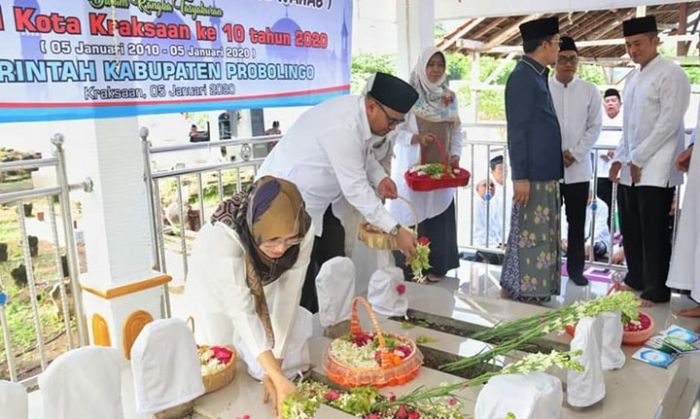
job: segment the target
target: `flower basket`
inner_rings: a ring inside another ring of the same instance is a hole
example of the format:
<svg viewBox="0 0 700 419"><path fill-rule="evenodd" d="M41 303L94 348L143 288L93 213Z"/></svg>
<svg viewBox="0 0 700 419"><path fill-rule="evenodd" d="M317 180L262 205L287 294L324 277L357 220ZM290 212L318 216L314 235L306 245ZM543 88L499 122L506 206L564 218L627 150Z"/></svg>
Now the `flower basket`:
<svg viewBox="0 0 700 419"><path fill-rule="evenodd" d="M470 176L470 172L462 168L451 168L449 164L449 159L443 145L440 141L435 141L431 143L437 146L445 163L434 163L430 165L426 165L426 156L425 152L422 153L421 164L412 168L405 172L404 177L407 184L413 191L429 191L447 188L464 186L469 183ZM433 167L438 167L434 165L442 166L441 172L432 175L420 170L428 166Z"/></svg>
<svg viewBox="0 0 700 419"><path fill-rule="evenodd" d="M197 350L200 363L200 367L202 370L202 379L205 389L205 394L216 391L224 387L234 379L236 354L234 348L226 346L202 345L197 345ZM193 317L188 317L188 321L194 334L195 325Z"/></svg>
<svg viewBox="0 0 700 419"><path fill-rule="evenodd" d="M395 237L373 226L366 221L360 223L358 234L358 238L369 248L385 250L394 250L398 249ZM400 196L398 198L406 203L410 208L414 216L416 221L413 228L414 235L417 236L417 229L419 221L415 207L410 201Z"/></svg>
<svg viewBox="0 0 700 419"><path fill-rule="evenodd" d="M351 333L349 337L339 339L346 339L359 335L366 335L360 327L357 311L357 305L359 301L364 305L368 312L379 343L379 363L376 367L368 368L358 368L346 364L340 361L334 356L331 345L328 349L325 359L325 373L330 380L343 387L351 387L368 386L381 387L405 384L413 379L419 372L423 361L423 356L413 340L406 337L388 333L382 333L375 315L367 300L361 297L354 297L352 308ZM399 362L395 361L396 356L388 351L385 337L401 342L402 346L409 348L411 352Z"/></svg>
<svg viewBox="0 0 700 419"><path fill-rule="evenodd" d="M214 348L225 349L232 353L230 360L226 363L224 365L223 369L210 373L203 373L202 378L205 389L205 394L216 391L224 387L233 380L235 371L235 361L236 355L234 350L230 347L198 345L198 353L201 355Z"/></svg>
<svg viewBox="0 0 700 419"><path fill-rule="evenodd" d="M630 346L641 346L650 338L654 329L654 323L652 317L643 312L639 311L640 324L641 324L640 328L630 327L629 323L623 330L623 335L622 344ZM575 325L566 325L566 332L573 337L575 333Z"/></svg>

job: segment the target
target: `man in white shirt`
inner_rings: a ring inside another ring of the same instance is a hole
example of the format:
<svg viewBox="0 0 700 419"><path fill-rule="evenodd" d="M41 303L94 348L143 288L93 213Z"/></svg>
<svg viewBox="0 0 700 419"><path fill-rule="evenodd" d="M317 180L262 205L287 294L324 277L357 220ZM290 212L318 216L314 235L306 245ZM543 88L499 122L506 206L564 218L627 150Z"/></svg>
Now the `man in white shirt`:
<svg viewBox="0 0 700 419"><path fill-rule="evenodd" d="M675 160L684 148L684 133L683 118L689 104L690 84L685 72L675 63L659 55L657 50L659 43L655 18L648 16L623 22L623 29L627 50L633 62L641 66L631 72L627 79L623 95L625 106L622 140L615 153L614 161L610 170L610 181L619 182L618 198L624 250L628 268L625 284L630 288L641 291L642 306L649 306L670 301L670 290L665 284L668 273L671 253L671 241L669 227L671 206L674 195L674 187L681 184L683 180L682 174L674 165Z"/></svg>
<svg viewBox="0 0 700 419"><path fill-rule="evenodd" d="M592 173L591 150L599 136L602 122L599 92L594 85L576 77L578 53L574 40L569 37L561 37L560 45L554 76L549 79L549 86L561 131L564 163L564 179L560 186L562 201L565 205L568 224L567 240L568 244L567 261L567 270L570 278L576 285L583 286L588 284L588 280L583 275L585 259L584 250L585 217Z"/></svg>
<svg viewBox="0 0 700 419"><path fill-rule="evenodd" d="M259 169L257 176L270 175L283 178L295 183L303 196L307 210L313 220L316 238L312 252L311 261L302 293L302 305L314 313L318 310L315 283L316 270L326 261L337 256L344 256L345 231L331 209L332 203L344 198L363 215L368 222L395 236L400 250L407 256L415 254L416 239L411 232L398 224L384 207L381 198L397 198L396 186L372 153L370 145L377 136L385 136L404 120L404 116L412 107L418 96L414 88L400 79L384 73L376 73L372 87L366 95L359 96L349 95L334 98L320 104L302 114L275 147Z"/></svg>
<svg viewBox="0 0 700 419"><path fill-rule="evenodd" d="M620 112L622 105L620 93L617 89L611 88L605 91L603 97L604 106L603 127L618 128L617 130L602 130L596 145L601 146L607 146L616 148L619 144L622 133L620 128L622 127L622 116ZM595 154L597 158L596 176L597 188L597 197L601 199L607 204L608 210L607 218L608 228L612 228L612 182L608 179L611 161L614 156L614 150L598 150Z"/></svg>

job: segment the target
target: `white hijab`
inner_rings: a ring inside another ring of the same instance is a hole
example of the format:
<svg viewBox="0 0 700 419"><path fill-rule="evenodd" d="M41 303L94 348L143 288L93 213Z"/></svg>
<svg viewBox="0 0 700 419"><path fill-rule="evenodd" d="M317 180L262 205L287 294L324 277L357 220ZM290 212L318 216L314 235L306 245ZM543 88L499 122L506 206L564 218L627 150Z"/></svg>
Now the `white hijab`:
<svg viewBox="0 0 700 419"><path fill-rule="evenodd" d="M415 67L412 71L410 76L409 83L419 92L419 98L413 108L414 113L421 118L436 122L459 122L459 114L455 94L448 88L446 78L446 72L438 81L434 83L429 80L427 73L427 65L431 58L436 54L441 54L446 66L447 62L444 53L433 46L424 49L420 55Z"/></svg>

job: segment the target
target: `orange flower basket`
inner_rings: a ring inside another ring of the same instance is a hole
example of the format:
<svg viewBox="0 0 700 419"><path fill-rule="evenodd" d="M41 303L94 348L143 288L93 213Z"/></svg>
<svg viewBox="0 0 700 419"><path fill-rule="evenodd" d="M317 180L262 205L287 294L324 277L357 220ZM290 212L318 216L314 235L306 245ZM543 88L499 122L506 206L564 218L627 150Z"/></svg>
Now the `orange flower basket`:
<svg viewBox="0 0 700 419"><path fill-rule="evenodd" d="M373 226L366 221L360 223L358 234L358 238L369 248L385 250L397 250L398 248L395 237ZM408 205L412 212L416 221L412 231L417 238L417 227L419 223L417 212L413 204L406 198L399 196L397 198L403 201Z"/></svg>
<svg viewBox="0 0 700 419"><path fill-rule="evenodd" d="M449 158L441 142L435 141L431 143L437 146L443 158L444 173L440 179L435 179L426 175L420 175L416 172L411 172L411 168L404 173L404 178L409 188L415 191L430 191L440 189L466 186L469 182L471 175L469 171L463 168L451 168L449 162ZM426 164L426 154L424 149L421 158L421 164Z"/></svg>
<svg viewBox="0 0 700 419"><path fill-rule="evenodd" d="M354 298L352 306L351 335L355 335L363 332L359 323L357 312L357 305L360 301L367 310L379 342L381 365L374 368L360 369L345 365L333 357L330 345L327 351L325 359L325 373L330 380L343 387L356 387L370 385L376 387L384 387L404 384L416 377L422 365L423 356L413 340L409 338L389 333L383 334L375 315L367 300L359 296ZM412 352L397 365L392 359L393 354L387 351L384 336L388 336L411 348Z"/></svg>

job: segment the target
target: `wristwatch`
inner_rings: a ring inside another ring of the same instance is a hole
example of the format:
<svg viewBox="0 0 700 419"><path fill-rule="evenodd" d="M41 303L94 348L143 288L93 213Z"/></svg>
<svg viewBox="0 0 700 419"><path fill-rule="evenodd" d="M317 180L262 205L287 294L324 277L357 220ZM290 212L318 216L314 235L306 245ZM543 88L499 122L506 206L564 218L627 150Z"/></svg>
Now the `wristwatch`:
<svg viewBox="0 0 700 419"><path fill-rule="evenodd" d="M402 225L398 224L394 226L389 232L390 235L395 237L396 236L397 236L401 228L401 226Z"/></svg>

